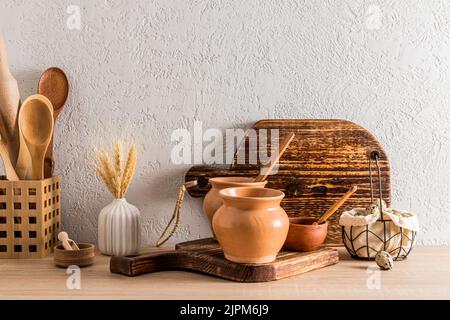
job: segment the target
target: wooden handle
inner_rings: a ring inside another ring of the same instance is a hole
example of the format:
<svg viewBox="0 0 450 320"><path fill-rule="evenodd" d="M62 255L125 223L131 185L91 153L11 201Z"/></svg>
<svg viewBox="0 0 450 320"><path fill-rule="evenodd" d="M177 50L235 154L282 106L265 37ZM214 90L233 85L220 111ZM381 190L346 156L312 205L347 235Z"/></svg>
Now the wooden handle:
<svg viewBox="0 0 450 320"><path fill-rule="evenodd" d="M0 140L0 154L3 160L4 166L5 171L7 179L11 181L16 181L20 180L11 162L10 157L7 146L3 140Z"/></svg>
<svg viewBox="0 0 450 320"><path fill-rule="evenodd" d="M293 139L294 139L295 135L294 133L290 133L289 135L284 138L281 144L281 147L277 156L270 164L270 165L266 170L264 174L261 173L256 177L255 182L260 182L266 180L267 176L271 173L274 167L278 164L279 160Z"/></svg>
<svg viewBox="0 0 450 320"><path fill-rule="evenodd" d="M44 179L44 159L40 156L35 156L33 160L32 161L32 179L35 180L40 180Z"/></svg>
<svg viewBox="0 0 450 320"><path fill-rule="evenodd" d="M346 194L331 207L327 210L325 214L322 215L316 223L320 224L324 222L340 208L348 199L351 195L357 191L357 186L353 186Z"/></svg>
<svg viewBox="0 0 450 320"><path fill-rule="evenodd" d="M25 141L21 133L19 131L19 139L20 143L18 156L15 168L16 171L21 180L26 180L31 179L31 157L27 146L26 145Z"/></svg>
<svg viewBox="0 0 450 320"><path fill-rule="evenodd" d="M9 66L8 64L8 60L7 56L6 47L2 33L0 31L0 78L10 76Z"/></svg>
<svg viewBox="0 0 450 320"><path fill-rule="evenodd" d="M173 250L168 251L163 251L146 254L135 257L128 257L112 256L110 262L110 272L131 276L136 276L142 274L163 271L176 270L180 268L178 256L183 253Z"/></svg>
<svg viewBox="0 0 450 320"><path fill-rule="evenodd" d="M69 243L72 250L80 250L79 246L77 244L74 240L68 239L70 240L67 240Z"/></svg>
<svg viewBox="0 0 450 320"><path fill-rule="evenodd" d="M48 178L53 176L54 168L53 149L53 135L48 146L45 156L44 161L44 178Z"/></svg>

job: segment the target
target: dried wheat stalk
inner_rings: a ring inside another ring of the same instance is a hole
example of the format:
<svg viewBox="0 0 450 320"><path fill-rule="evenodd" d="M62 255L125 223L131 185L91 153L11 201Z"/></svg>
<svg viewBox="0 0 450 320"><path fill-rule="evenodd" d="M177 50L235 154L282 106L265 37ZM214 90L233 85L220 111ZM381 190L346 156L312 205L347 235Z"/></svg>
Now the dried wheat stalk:
<svg viewBox="0 0 450 320"><path fill-rule="evenodd" d="M114 167L107 153L103 152L99 152L98 155L99 162L96 167L96 170L98 175L104 183L108 190L112 193L115 198L122 198L124 197L134 175L137 161L136 147L134 146L130 149L124 169L122 166L122 162L121 147L120 143L116 143L114 149Z"/></svg>
<svg viewBox="0 0 450 320"><path fill-rule="evenodd" d="M122 178L121 183L121 197L122 195L123 197L127 190L134 175L137 161L137 157L135 145L134 147L133 145L129 152L125 167L124 169Z"/></svg>
<svg viewBox="0 0 450 320"><path fill-rule="evenodd" d="M119 197L121 194L121 181L122 177L121 158L121 146L120 142L118 142L115 144L114 151L114 161L115 167L116 181L118 185L118 190L117 190Z"/></svg>
<svg viewBox="0 0 450 320"><path fill-rule="evenodd" d="M111 182L108 175L104 172L101 165L97 165L96 169L97 173L101 178L108 190L113 194L115 194L115 190L114 186Z"/></svg>

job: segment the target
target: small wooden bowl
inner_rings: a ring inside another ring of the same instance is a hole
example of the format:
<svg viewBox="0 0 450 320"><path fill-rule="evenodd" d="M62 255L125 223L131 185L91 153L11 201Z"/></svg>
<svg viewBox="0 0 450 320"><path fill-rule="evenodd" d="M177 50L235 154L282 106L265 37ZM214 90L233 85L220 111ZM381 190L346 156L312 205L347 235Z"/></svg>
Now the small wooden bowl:
<svg viewBox="0 0 450 320"><path fill-rule="evenodd" d="M287 250L294 251L313 251L319 248L323 244L325 240L327 235L328 225L327 221L321 224L313 225L318 219L310 218L292 217L294 218L289 218L290 222L289 231L284 245Z"/></svg>
<svg viewBox="0 0 450 320"><path fill-rule="evenodd" d="M56 246L54 249L54 262L56 266L61 267L67 267L71 265L76 265L80 267L88 266L93 264L95 259L95 245L86 243L81 243L77 245L81 250L65 250L61 244Z"/></svg>

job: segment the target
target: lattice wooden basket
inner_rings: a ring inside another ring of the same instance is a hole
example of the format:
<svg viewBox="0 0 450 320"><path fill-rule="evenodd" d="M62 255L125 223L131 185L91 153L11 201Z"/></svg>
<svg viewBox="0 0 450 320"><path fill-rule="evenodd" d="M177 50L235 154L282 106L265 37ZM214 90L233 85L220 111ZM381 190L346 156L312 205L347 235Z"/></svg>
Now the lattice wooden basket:
<svg viewBox="0 0 450 320"><path fill-rule="evenodd" d="M44 180L35 181L14 181L0 180L0 258L11 258L15 259L28 258L42 258L47 256L52 252L53 248L57 243L57 238L60 228L61 218L60 195L60 177L55 176Z"/></svg>

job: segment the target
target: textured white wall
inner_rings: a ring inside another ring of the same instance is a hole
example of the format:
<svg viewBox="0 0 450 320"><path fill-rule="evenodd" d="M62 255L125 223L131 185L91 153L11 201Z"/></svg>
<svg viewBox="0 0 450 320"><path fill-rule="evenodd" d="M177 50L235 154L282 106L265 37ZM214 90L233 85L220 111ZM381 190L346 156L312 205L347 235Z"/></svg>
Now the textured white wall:
<svg viewBox="0 0 450 320"><path fill-rule="evenodd" d="M410 209L418 214L422 223L421 242L429 244L450 243L450 110L450 3L446 0L334 1L230 0L163 0L157 1L101 0L0 0L0 28L6 36L13 72L19 81L23 98L35 92L40 72L52 65L60 66L68 72L72 90L67 108L59 119L56 134L57 172L64 178L63 227L79 241L96 241L97 214L111 200L110 196L96 178L92 166L94 148L109 146L117 137L136 142L141 149L137 175L127 197L142 210L144 218L144 240L153 243L172 211L178 187L188 166L175 166L170 161L170 133L177 128L191 128L195 120L203 121L205 127L244 127L261 118L345 118L363 125L378 138L390 156L392 167L393 203L397 208ZM210 235L201 211L201 200L187 197L182 211L182 227L173 242ZM66 25L68 5L80 5L82 30L69 30Z"/></svg>

